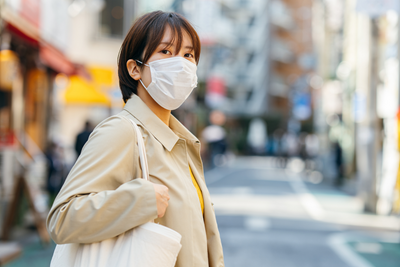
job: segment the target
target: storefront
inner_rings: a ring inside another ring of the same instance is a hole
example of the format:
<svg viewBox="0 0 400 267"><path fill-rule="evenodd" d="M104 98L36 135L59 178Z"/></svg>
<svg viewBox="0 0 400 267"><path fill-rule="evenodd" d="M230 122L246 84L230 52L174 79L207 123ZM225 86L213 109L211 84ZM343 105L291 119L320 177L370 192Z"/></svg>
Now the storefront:
<svg viewBox="0 0 400 267"><path fill-rule="evenodd" d="M47 211L46 191L47 161L45 154L49 143L49 126L52 119L54 79L59 72L71 76L75 71L75 67L63 53L59 42L60 38L55 38L54 44L46 35L41 23L47 16L45 10L41 10L41 1L30 1L26 4L19 1L1 1L0 58L0 204L4 212L8 210L9 203L22 196L15 192L17 182L22 176L30 188L35 211L45 215ZM6 214L2 213L0 219L0 225L3 225ZM53 17L54 20L61 21L62 17Z"/></svg>

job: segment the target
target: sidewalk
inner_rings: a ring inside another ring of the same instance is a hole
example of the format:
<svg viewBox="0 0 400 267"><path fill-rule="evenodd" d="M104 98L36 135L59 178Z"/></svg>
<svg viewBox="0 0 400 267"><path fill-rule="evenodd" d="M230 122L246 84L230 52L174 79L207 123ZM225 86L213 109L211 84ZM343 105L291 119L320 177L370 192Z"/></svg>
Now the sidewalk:
<svg viewBox="0 0 400 267"><path fill-rule="evenodd" d="M371 242L366 243L362 242L350 242L349 245L352 249L361 256L374 266L381 267L379 266L386 267L396 267L400 266L400 243Z"/></svg>
<svg viewBox="0 0 400 267"><path fill-rule="evenodd" d="M37 233L33 231L22 231L24 232L21 237L16 240L20 245L23 249L22 253L18 258L7 264L3 267L46 267L50 266L51 258L55 247L55 243L53 242L50 244L44 246L41 241Z"/></svg>
<svg viewBox="0 0 400 267"><path fill-rule="evenodd" d="M318 203L321 209L321 214L317 219L323 221L350 226L360 227L372 230L373 229L377 229L400 232L400 217L392 215L388 216L374 214L365 212L363 201L356 196L347 193L342 189L323 182L324 183L318 184L306 183L307 190Z"/></svg>
<svg viewBox="0 0 400 267"><path fill-rule="evenodd" d="M382 233L382 232L358 232L342 233L331 235L328 241L331 248L342 258L352 266L359 267L396 267L400 266L400 234L391 232Z"/></svg>

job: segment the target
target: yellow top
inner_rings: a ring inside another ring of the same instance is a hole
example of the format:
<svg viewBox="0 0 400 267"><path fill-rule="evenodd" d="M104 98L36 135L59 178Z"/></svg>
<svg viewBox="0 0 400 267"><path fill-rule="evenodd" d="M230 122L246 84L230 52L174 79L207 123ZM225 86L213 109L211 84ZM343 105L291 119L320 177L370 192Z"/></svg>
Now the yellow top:
<svg viewBox="0 0 400 267"><path fill-rule="evenodd" d="M196 189L199 199L201 207L202 212L204 215L204 202L202 193L200 188L194 176L190 167L189 165L189 167L192 180L193 183Z"/></svg>

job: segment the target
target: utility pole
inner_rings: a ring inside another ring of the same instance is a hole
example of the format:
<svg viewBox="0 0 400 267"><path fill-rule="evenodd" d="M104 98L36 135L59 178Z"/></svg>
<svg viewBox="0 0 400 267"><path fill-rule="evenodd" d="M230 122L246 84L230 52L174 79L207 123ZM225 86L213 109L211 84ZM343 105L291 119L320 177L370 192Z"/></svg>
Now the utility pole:
<svg viewBox="0 0 400 267"><path fill-rule="evenodd" d="M358 56L357 60L360 64L357 65L357 91L365 95L366 103L365 116L357 126L357 164L360 181L359 193L365 204L365 210L376 213L378 200L377 185L378 156L380 147L381 131L377 114L377 89L379 85L379 71L380 73L379 59L380 55L379 50L379 17L386 15L388 11L395 11L399 16L400 10L399 0L388 0L384 1L378 0L354 0L356 4L355 9L357 13L364 14L363 16L358 16L357 23L358 35L364 38L362 39L357 47ZM400 42L399 45L398 58L400 62ZM370 32L364 32L366 28Z"/></svg>
<svg viewBox="0 0 400 267"><path fill-rule="evenodd" d="M356 92L355 96L356 100L355 106L358 110L355 118L357 122L356 127L356 153L358 184L358 194L363 201L365 211L376 213L377 195L376 189L377 163L377 146L379 133L377 131L376 97L378 81L378 57L379 53L378 46L378 30L377 19L366 16L359 15L357 18L357 39Z"/></svg>
<svg viewBox="0 0 400 267"><path fill-rule="evenodd" d="M368 94L368 113L367 118L368 128L371 134L370 142L368 144L368 158L369 166L365 166L370 170L369 184L367 190L367 196L365 204L365 210L376 214L377 200L376 184L377 182L377 162L379 145L380 135L377 113L377 89L379 82L379 35L378 18L372 18L370 30L371 34L370 51L370 82Z"/></svg>

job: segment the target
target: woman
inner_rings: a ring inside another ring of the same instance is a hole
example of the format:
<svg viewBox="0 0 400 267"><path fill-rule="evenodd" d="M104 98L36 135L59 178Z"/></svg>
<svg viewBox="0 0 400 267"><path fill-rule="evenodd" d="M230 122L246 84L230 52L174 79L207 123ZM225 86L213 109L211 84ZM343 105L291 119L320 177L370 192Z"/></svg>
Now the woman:
<svg viewBox="0 0 400 267"><path fill-rule="evenodd" d="M197 138L193 135L171 115L171 110L178 108L197 85L196 67L200 54L200 43L198 35L188 21L179 14L157 11L142 16L131 28L122 45L119 56L118 72L122 94L126 105L122 112L101 122L94 130L56 199L47 218L47 227L54 241L59 244L68 243L91 243L114 237L132 228L152 220L173 229L182 235L182 247L177 260L176 267L220 267L224 266L221 242L211 201L204 179L203 168L200 156L200 144ZM151 182L140 179L141 174L136 136L130 120L134 121L142 131L147 153Z"/></svg>

